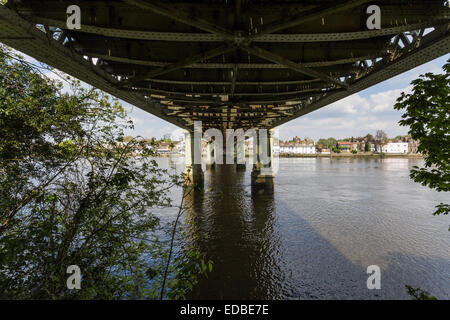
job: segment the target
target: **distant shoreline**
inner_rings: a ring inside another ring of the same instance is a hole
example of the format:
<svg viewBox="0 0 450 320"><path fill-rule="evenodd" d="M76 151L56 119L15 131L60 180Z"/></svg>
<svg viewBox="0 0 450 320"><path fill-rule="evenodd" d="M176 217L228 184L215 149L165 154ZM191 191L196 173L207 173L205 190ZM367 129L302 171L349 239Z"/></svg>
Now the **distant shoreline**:
<svg viewBox="0 0 450 320"><path fill-rule="evenodd" d="M362 153L358 154L346 153L341 153L323 154L318 153L314 154L279 154L279 158L371 158L375 159L392 158L417 159L422 159L425 157L420 154L384 154ZM184 154L159 154L158 157L169 157L173 156L184 157ZM247 154L246 157L250 157Z"/></svg>
<svg viewBox="0 0 450 320"><path fill-rule="evenodd" d="M422 159L425 157L420 154L373 154L371 153L367 154L361 153L363 154L341 153L335 153L331 154L280 154L279 157L282 158L374 158L378 159L387 158L395 158L416 159Z"/></svg>

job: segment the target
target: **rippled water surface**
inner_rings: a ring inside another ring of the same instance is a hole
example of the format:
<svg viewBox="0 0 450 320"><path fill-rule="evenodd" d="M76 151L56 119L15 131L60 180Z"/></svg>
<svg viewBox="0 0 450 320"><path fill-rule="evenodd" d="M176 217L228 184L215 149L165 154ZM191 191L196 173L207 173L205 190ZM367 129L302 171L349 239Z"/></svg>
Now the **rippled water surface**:
<svg viewBox="0 0 450 320"><path fill-rule="evenodd" d="M422 160L400 159L337 159L293 158L280 160L280 167L275 179L275 192L274 196L252 195L249 165L246 172L237 172L233 166L219 166L215 169L205 171L205 193L191 195L189 201L194 205L185 218L192 222L192 233L204 236L196 243L214 262L213 272L195 288L192 298L207 299L363 299L410 298L406 293L405 284L424 289L441 299L450 299L450 216L432 217L433 207L443 201L450 202L449 195L432 191L410 180L409 171L413 165L421 165ZM381 290L368 290L366 269L370 265L378 265L381 269Z"/></svg>

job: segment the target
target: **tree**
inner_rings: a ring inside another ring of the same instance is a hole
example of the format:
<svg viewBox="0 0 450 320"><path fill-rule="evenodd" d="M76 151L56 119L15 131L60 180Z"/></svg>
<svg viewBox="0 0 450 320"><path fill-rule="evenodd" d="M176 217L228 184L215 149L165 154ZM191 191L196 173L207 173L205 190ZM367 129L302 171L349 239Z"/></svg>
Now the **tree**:
<svg viewBox="0 0 450 320"><path fill-rule="evenodd" d="M409 295L413 297L416 300L437 300L437 298L433 296L431 296L428 292L423 290L419 288L413 288L412 286L406 285L407 290Z"/></svg>
<svg viewBox="0 0 450 320"><path fill-rule="evenodd" d="M321 144L324 148L328 148L328 141L329 140L325 139L322 138L317 141L317 146L319 146Z"/></svg>
<svg viewBox="0 0 450 320"><path fill-rule="evenodd" d="M419 141L418 151L425 156L425 163L423 169L416 166L411 170L411 178L415 181L438 191L439 192L446 192L450 191L450 166L449 162L450 156L450 116L449 112L450 108L450 60L443 66L444 74L437 74L427 73L412 82L412 93L408 94L402 93L395 106L395 110L405 110L399 125L409 127L409 135L415 140ZM440 203L433 215L448 214L450 209L449 204Z"/></svg>
<svg viewBox="0 0 450 320"><path fill-rule="evenodd" d="M327 139L322 138L318 140L317 144L321 144L326 148L331 148L336 146L337 142L337 140L335 138L331 137Z"/></svg>
<svg viewBox="0 0 450 320"><path fill-rule="evenodd" d="M328 145L329 147L336 146L337 142L337 139L336 139L332 137L331 137L329 138L328 139Z"/></svg>
<svg viewBox="0 0 450 320"><path fill-rule="evenodd" d="M374 135L368 134L365 136L366 141L369 142L374 142L375 140L373 136Z"/></svg>
<svg viewBox="0 0 450 320"><path fill-rule="evenodd" d="M159 168L153 159L155 147L138 138L124 142L124 130L133 128L122 106L98 90L83 88L79 82L70 80L73 94L61 94L61 83L47 78L39 70L0 46L0 298L25 299L61 299L84 298L109 299L134 298L159 298L167 261L171 262L168 269L170 273L164 298L180 297L201 273L201 256L186 244L172 259L168 259L167 239L158 217L151 212L156 208L173 206L168 190L181 184L179 176ZM82 277L81 290L67 290L67 268L70 264L80 266Z"/></svg>
<svg viewBox="0 0 450 320"><path fill-rule="evenodd" d="M375 140L376 142L380 151L381 153L382 151L382 147L387 143L388 139L388 137L386 133L382 130L378 130L376 131Z"/></svg>

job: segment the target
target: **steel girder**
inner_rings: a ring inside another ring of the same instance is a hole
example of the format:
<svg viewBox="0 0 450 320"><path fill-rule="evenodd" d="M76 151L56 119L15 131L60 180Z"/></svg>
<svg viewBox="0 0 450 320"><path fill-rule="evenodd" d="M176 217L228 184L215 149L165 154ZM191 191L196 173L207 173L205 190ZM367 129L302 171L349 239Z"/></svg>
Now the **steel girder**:
<svg viewBox="0 0 450 320"><path fill-rule="evenodd" d="M255 8L271 22L264 25L252 26L247 35L241 33L243 12L235 8L234 29L218 18L217 24L198 10L206 8L199 3L189 2L200 15L178 11L156 1L129 0L117 1L80 1L81 5L93 8L97 5L112 9L119 4L131 10L141 8L143 12L132 12L139 15L149 12L165 20L158 20L167 30L140 30L135 27L120 27L114 19L115 13L110 11L109 23L96 24L96 15L90 14L91 23L84 23L81 31L66 30L63 20L55 19L55 15L43 16L36 6L37 0L21 1L21 15L12 9L0 6L0 41L35 58L183 128L190 128L194 120L204 120L206 127L222 123L223 127L274 127L325 106L440 56L450 52L449 23L448 9L439 9L439 0L429 0L431 16L422 10L403 10L404 18L398 21L395 17L398 12L388 1L382 1L389 7L381 30L360 30L357 24L347 21L339 22L333 14L348 15L370 1L362 0L319 1L314 5L307 5L299 11L294 5L282 4L294 13L281 20L271 15L271 8ZM134 48L143 48L138 53L145 52L147 43L151 51L177 50L187 43L193 52L175 60L136 55ZM65 1L42 1L44 9L51 3L63 6ZM338 26L339 32L330 32L330 24ZM27 2L36 4L25 13ZM320 29L320 20L327 31L315 33ZM192 32L192 26L205 33ZM426 35L427 28L435 29ZM304 27L311 21L312 27ZM55 14L60 17L59 8ZM248 62L244 59L248 52ZM407 0L394 0L399 3ZM300 33L303 28L308 32Z"/></svg>

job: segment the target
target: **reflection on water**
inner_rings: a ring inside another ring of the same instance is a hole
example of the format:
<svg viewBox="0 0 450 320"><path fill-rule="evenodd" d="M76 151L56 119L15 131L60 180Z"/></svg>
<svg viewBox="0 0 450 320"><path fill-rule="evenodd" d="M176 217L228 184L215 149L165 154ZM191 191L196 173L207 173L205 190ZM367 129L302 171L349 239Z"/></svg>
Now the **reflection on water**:
<svg viewBox="0 0 450 320"><path fill-rule="evenodd" d="M188 200L192 205L185 218L192 222L191 234L207 236L197 239L197 245L214 263L213 273L197 285L191 298L208 299L341 299L408 298L405 288L407 284L427 290L439 298L450 299L450 239L448 229L450 217L432 217L433 207L441 201L450 201L448 194L440 194L412 182L408 176L411 166L422 164L419 160L397 159L367 160L363 159L292 158L280 160L280 170L275 177L275 192L273 196L251 195L250 170L238 172L231 166L221 166L205 172L205 194L192 194ZM366 268L374 264L380 266L382 271L381 290L368 290Z"/></svg>
<svg viewBox="0 0 450 320"><path fill-rule="evenodd" d="M236 172L233 166L222 165L211 171L206 176L205 187L205 196L193 195L190 200L194 203L187 217L194 226L193 232L197 234L207 234L207 238L201 238L197 245L214 261L213 271L207 278L201 282L194 292L193 298L225 299L238 298L248 298L261 299L269 297L279 297L283 280L281 268L277 265L282 259L279 235L274 230L275 222L273 197L267 196L252 197L249 189L246 185L245 172Z"/></svg>

